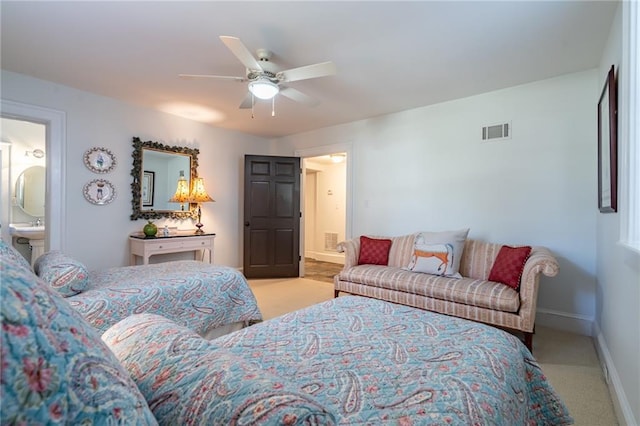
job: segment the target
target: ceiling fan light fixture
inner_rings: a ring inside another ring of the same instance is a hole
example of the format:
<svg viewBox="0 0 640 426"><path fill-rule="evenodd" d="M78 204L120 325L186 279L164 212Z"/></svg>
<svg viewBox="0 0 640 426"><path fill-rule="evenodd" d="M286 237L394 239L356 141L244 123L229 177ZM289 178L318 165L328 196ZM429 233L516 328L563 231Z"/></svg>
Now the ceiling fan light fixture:
<svg viewBox="0 0 640 426"><path fill-rule="evenodd" d="M252 81L248 84L248 88L251 93L257 98L265 100L272 99L279 91L278 85L268 80L269 79L259 78L258 80Z"/></svg>

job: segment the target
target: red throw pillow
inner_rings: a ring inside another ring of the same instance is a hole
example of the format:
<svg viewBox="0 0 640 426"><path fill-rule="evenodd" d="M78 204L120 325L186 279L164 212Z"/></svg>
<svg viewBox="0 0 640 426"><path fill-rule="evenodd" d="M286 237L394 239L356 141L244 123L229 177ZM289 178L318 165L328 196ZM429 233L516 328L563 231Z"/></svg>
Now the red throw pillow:
<svg viewBox="0 0 640 426"><path fill-rule="evenodd" d="M517 290L519 290L521 276L526 262L531 252L532 248L529 246L518 247L502 246L495 260L489 275L489 281L499 282L507 285Z"/></svg>
<svg viewBox="0 0 640 426"><path fill-rule="evenodd" d="M362 236L360 238L360 250L358 260L359 265L365 264L384 265L388 265L388 257L392 241L389 239L374 239Z"/></svg>

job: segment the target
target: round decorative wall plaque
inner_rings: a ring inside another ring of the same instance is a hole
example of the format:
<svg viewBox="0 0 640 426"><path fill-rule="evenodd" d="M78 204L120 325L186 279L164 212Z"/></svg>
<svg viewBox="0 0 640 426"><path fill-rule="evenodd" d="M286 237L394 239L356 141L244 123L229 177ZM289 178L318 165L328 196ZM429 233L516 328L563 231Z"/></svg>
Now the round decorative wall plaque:
<svg viewBox="0 0 640 426"><path fill-rule="evenodd" d="M115 198L116 194L114 187L109 181L101 179L97 179L87 183L84 187L83 192L86 199L91 203L97 205L104 205L110 203Z"/></svg>
<svg viewBox="0 0 640 426"><path fill-rule="evenodd" d="M114 155L107 148L93 148L86 151L84 155L84 163L90 170L96 173L107 173L114 169L116 165L116 160Z"/></svg>

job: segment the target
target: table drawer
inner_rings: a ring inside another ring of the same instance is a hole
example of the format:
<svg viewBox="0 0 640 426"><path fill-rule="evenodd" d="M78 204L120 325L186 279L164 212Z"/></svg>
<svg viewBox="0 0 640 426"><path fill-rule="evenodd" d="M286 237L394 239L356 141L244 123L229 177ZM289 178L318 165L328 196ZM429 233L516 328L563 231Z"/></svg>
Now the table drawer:
<svg viewBox="0 0 640 426"><path fill-rule="evenodd" d="M163 250L192 249L190 250L199 249L206 249L211 247L211 243L210 240L197 240L187 239L189 240L177 241L169 241L155 242L147 245L149 250Z"/></svg>

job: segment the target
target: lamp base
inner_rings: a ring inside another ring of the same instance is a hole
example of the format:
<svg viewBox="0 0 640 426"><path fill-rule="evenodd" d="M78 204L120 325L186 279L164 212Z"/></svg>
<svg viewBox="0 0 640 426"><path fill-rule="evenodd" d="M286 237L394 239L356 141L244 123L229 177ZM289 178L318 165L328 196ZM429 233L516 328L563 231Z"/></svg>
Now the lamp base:
<svg viewBox="0 0 640 426"><path fill-rule="evenodd" d="M196 224L195 225L197 229L195 232L195 234L202 234L205 232L201 229L203 226L203 224L201 222L201 211L200 204L198 204L197 217L198 220Z"/></svg>

